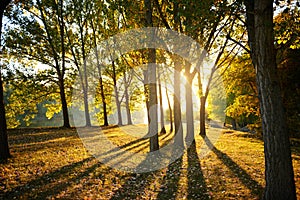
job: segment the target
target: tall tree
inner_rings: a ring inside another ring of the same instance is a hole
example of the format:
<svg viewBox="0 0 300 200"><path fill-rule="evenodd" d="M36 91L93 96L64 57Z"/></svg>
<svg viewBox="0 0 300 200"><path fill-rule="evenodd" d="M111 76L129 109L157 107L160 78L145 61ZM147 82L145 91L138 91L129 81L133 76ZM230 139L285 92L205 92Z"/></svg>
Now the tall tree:
<svg viewBox="0 0 300 200"><path fill-rule="evenodd" d="M222 78L225 86L227 102L227 106L225 111L226 115L232 122L234 121L241 127L252 124L251 126L258 128L258 122L261 122L260 119L259 103L256 84L255 73L249 53L236 57L227 68L227 66L221 67L225 70L222 74Z"/></svg>
<svg viewBox="0 0 300 200"><path fill-rule="evenodd" d="M0 159L2 160L6 160L10 157L10 153L9 149L7 133L7 127L5 113L5 109L3 91L3 86L2 75L1 70L2 66L0 66ZM2 23L4 12L6 8L11 1L12 0L5 0L1 2L0 9L0 46L1 48Z"/></svg>
<svg viewBox="0 0 300 200"><path fill-rule="evenodd" d="M10 19L15 26L11 26L7 38L6 43L9 48L9 52L15 56L24 59L34 60L50 67L48 76L45 76L45 80L57 83L61 104L61 108L63 115L63 126L68 128L70 125L67 103L66 86L68 71L66 64L66 57L67 51L65 29L65 15L64 4L62 0L58 1L59 2L50 0L44 2L38 1L29 1L28 4L16 5L16 7L10 15Z"/></svg>
<svg viewBox="0 0 300 200"><path fill-rule="evenodd" d="M166 84L166 81L165 83L166 92L165 94L167 99L169 112L170 127L170 128L169 132L172 133L173 131L173 115L172 108L168 92Z"/></svg>
<svg viewBox="0 0 300 200"><path fill-rule="evenodd" d="M175 55L172 59L174 62L174 110L173 108L174 114L174 128L176 136L175 139L175 143L179 146L183 148L184 148L183 133L182 121L181 116L181 105L180 101L181 97L181 90L180 85L181 81L180 79L180 75L182 68L182 59ZM174 1L174 9L173 7L174 13L173 18L175 30L178 31L180 30L180 20L178 12L179 12L178 7L178 3Z"/></svg>
<svg viewBox="0 0 300 200"><path fill-rule="evenodd" d="M96 50L95 52L97 68L99 76L99 85L101 100L103 112L103 125L105 126L109 126L108 119L107 102L104 90L104 84L102 72L102 67L100 63L100 60L98 51ZM101 21L103 21L99 19L100 15L93 13L95 17L93 17L90 23L91 24L92 32L92 44L94 47L95 48L97 47L97 43L99 40L100 31L101 25Z"/></svg>
<svg viewBox="0 0 300 200"><path fill-rule="evenodd" d="M179 3L175 1L168 2L169 5L165 5L166 3L155 0L158 13L163 25L167 28L172 28L177 31L186 34L202 45L204 50L197 64L198 66L193 68L188 64L184 64L184 68L180 68L180 73L183 69L187 81L186 86L187 95L185 100L187 112L186 111L187 125L187 138L193 138L194 130L193 107L193 100L190 95L192 91L192 84L194 79L198 74L199 95L201 99L200 105L200 134L205 135L205 105L207 97L209 93L210 86L203 89L202 79L205 74L201 73L200 66L203 65L206 54L212 55L216 50L217 46L221 47L219 50L221 56L226 43L224 45L225 36L230 33L230 28L229 28L235 19L233 15L240 8L236 6L236 2L206 0L202 1L190 0ZM219 66L217 64L212 71L211 69L211 76L213 76ZM174 117L179 116L175 114L175 110L174 109ZM178 86L176 89L179 90ZM220 56L218 56L220 60Z"/></svg>
<svg viewBox="0 0 300 200"><path fill-rule="evenodd" d="M161 128L160 133L166 133L166 131L164 123L164 116L163 101L162 92L161 77L162 74L160 73L162 73L158 67L158 86L159 98L160 110L160 114Z"/></svg>
<svg viewBox="0 0 300 200"><path fill-rule="evenodd" d="M281 91L278 74L277 75L276 54L274 46L273 13L273 0L246 0L244 1L246 8L246 19L248 34L248 40L251 51L251 58L256 70L256 77L261 110L265 160L265 174L266 184L264 196L264 199L296 199L294 175L292 163L290 146L285 113L281 96Z"/></svg>
<svg viewBox="0 0 300 200"><path fill-rule="evenodd" d="M116 105L117 109L118 123L118 125L123 125L122 115L121 110L121 104L122 102L119 97L119 91L117 83L117 74L115 61L112 61L112 77L114 89Z"/></svg>
<svg viewBox="0 0 300 200"><path fill-rule="evenodd" d="M66 32L68 39L71 52L73 57L73 61L77 69L81 84L83 93L84 108L85 114L85 122L87 127L91 126L91 122L88 101L88 94L89 88L87 74L87 56L89 52L91 45L87 43L89 34L89 27L88 21L90 21L92 16L90 6L96 6L91 4L91 3L86 1L82 1L72 0L72 3L67 5L68 18L68 22L65 26ZM67 25L73 27L68 29ZM75 35L69 35L73 33ZM74 49L75 49L76 47L76 53Z"/></svg>
<svg viewBox="0 0 300 200"><path fill-rule="evenodd" d="M158 132L158 118L157 109L155 109L156 106L158 101L157 100L157 92L156 67L155 62L156 64L156 50L151 48L152 49L148 49L148 64L147 73L148 77L149 99L149 111L150 121L149 125L150 143L150 152L155 151L159 149ZM144 0L144 4L146 12L145 13L146 22L146 26L153 27L152 15L153 9L151 0ZM152 32L153 38L149 38L154 40L154 31Z"/></svg>
<svg viewBox="0 0 300 200"><path fill-rule="evenodd" d="M183 134L182 120L181 106L180 97L181 99L181 90L180 85L181 81L180 78L180 74L182 66L182 62L179 61L181 61L179 57L174 56L174 69L175 67L174 74L174 109L173 107L174 115L174 128L176 136L175 140L176 144L183 148L184 147Z"/></svg>
<svg viewBox="0 0 300 200"><path fill-rule="evenodd" d="M70 123L69 119L67 103L65 89L65 79L64 81L66 70L66 63L65 61L66 57L65 36L65 30L64 25L65 27L64 17L63 0L59 0L58 2L53 2L57 15L56 15L59 28L59 32L60 40L59 40L61 48L60 47L61 55L61 65L60 67L56 52L54 53L55 67L58 77L58 82L62 107L63 115L63 127L68 128L70 128ZM40 10L41 17L43 22L46 27L47 25L45 19L44 12L40 1L38 0L37 1L39 10ZM47 37L49 42L52 47L52 51L54 51L53 48L53 42L49 33L47 33ZM46 32L50 31L46 30Z"/></svg>

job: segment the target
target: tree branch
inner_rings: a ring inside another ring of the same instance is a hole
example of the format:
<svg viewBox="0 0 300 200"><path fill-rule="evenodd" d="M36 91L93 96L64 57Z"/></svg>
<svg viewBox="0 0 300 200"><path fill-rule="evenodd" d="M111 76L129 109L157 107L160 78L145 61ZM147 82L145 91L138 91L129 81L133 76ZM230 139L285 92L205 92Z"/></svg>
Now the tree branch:
<svg viewBox="0 0 300 200"><path fill-rule="evenodd" d="M246 52L250 54L251 50L250 52L250 49L249 49L242 44L238 41L230 37L229 33L226 37L228 37L226 38L232 41L242 47Z"/></svg>

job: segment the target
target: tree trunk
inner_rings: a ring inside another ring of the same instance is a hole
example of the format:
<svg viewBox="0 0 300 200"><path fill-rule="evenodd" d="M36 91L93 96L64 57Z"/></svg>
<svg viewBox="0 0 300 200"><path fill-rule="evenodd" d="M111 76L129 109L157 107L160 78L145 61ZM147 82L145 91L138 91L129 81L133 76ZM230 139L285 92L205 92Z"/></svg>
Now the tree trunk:
<svg viewBox="0 0 300 200"><path fill-rule="evenodd" d="M175 134L176 134L175 139L175 143L181 147L184 148L183 135L182 123L181 116L181 109L180 98L181 94L180 83L181 83L180 76L181 67L180 64L181 64L177 59L179 58L175 58L175 63L174 61L175 66L174 77L174 116Z"/></svg>
<svg viewBox="0 0 300 200"><path fill-rule="evenodd" d="M9 149L7 133L7 127L5 113L5 109L3 92L3 86L1 69L0 67L0 160L6 160L10 157L10 153ZM2 17L1 13L0 14Z"/></svg>
<svg viewBox="0 0 300 200"><path fill-rule="evenodd" d="M160 78L160 72L158 72L158 80L159 94L160 110L160 115L161 125L161 129L160 133L166 133L166 131L164 121L164 112L163 107L162 94L162 90Z"/></svg>
<svg viewBox="0 0 300 200"><path fill-rule="evenodd" d="M63 127L68 128L70 128L70 123L69 119L68 110L65 92L64 77L66 69L65 66L65 53L66 55L65 46L65 36L64 34L65 30L64 26L63 7L63 2L64 1L60 0L60 15L58 18L59 23L60 27L60 40L61 44L62 60L62 69L60 74L59 72L59 84L61 100L62 104L63 116L64 121L63 123ZM58 71L60 71L59 68L59 66L57 66ZM58 9L57 12L59 13Z"/></svg>
<svg viewBox="0 0 300 200"><path fill-rule="evenodd" d="M117 81L115 66L114 61L112 61L113 73L113 80L114 86L115 98L117 110L118 121L118 125L123 125L122 119L121 108L121 103L119 99L119 94L117 86Z"/></svg>
<svg viewBox="0 0 300 200"><path fill-rule="evenodd" d="M90 117L89 112L88 103L88 99L87 84L84 88L83 86L84 91L83 89L84 99L84 103L85 115L86 127L90 127L91 125Z"/></svg>
<svg viewBox="0 0 300 200"><path fill-rule="evenodd" d="M5 161L11 156L10 154L8 142L7 132L7 128L5 112L4 98L3 83L2 79L1 66L0 67L0 160L4 160ZM0 47L1 45L2 22L4 11L11 0L3 0L5 1L1 3L0 8Z"/></svg>
<svg viewBox="0 0 300 200"><path fill-rule="evenodd" d="M125 104L126 110L127 120L127 124L129 125L133 124L131 116L130 106L129 103L130 103L129 100L130 102L129 98L128 89L129 85L127 81L129 81L126 78L126 73L124 72L124 80L125 92L124 90L125 96Z"/></svg>
<svg viewBox="0 0 300 200"><path fill-rule="evenodd" d="M173 131L173 114L171 105L167 89L167 86L166 88L166 96L168 104L169 113L170 127L170 133L174 132Z"/></svg>
<svg viewBox="0 0 300 200"><path fill-rule="evenodd" d="M253 63L256 69L256 75L259 92L259 96L262 120L262 124L265 156L265 174L266 184L264 196L264 199L296 199L295 185L290 146L285 113L281 96L281 89L279 83L279 78L277 74L276 55L274 46L273 23L273 0L263 0L257 1L250 0L245 1L247 12L247 17L249 40ZM248 17L254 13L254 18Z"/></svg>
<svg viewBox="0 0 300 200"><path fill-rule="evenodd" d="M157 103L158 105L157 98L157 93L156 74L156 65L154 64L149 64L154 62L150 62L148 65L149 84L149 105L150 127L150 131L149 133L151 137L150 138L150 152L154 151L159 150L158 131L158 122ZM155 60L155 49L149 49L150 53L149 51L150 60Z"/></svg>
<svg viewBox="0 0 300 200"><path fill-rule="evenodd" d="M83 86L84 104L85 114L86 126L89 127L91 126L91 122L90 118L88 102L88 88L87 71L87 66L86 59L85 46L83 33L83 29L82 24L79 24L80 28L81 51L83 60L84 74L83 73L84 79L84 88Z"/></svg>
<svg viewBox="0 0 300 200"><path fill-rule="evenodd" d="M104 126L108 126L109 125L108 120L107 111L107 107L105 95L104 90L102 74L101 67L99 59L99 55L97 50L95 50L95 52L97 67L99 76L100 92L102 104L103 110ZM92 20L91 25L91 27L93 31L93 42L95 48L97 46L96 31Z"/></svg>
<svg viewBox="0 0 300 200"><path fill-rule="evenodd" d="M120 125L123 125L122 119L121 108L121 103L120 103L118 90L116 84L114 87L115 95L115 97L117 109L118 123L116 124Z"/></svg>
<svg viewBox="0 0 300 200"><path fill-rule="evenodd" d="M150 123L149 108L149 92L148 77L148 70L143 70L144 82L144 88L145 102L146 106L147 116L148 126ZM149 134L149 129L148 132Z"/></svg>
<svg viewBox="0 0 300 200"><path fill-rule="evenodd" d="M236 119L232 118L231 119L232 129L234 130L238 130L237 129Z"/></svg>
<svg viewBox="0 0 300 200"><path fill-rule="evenodd" d="M108 121L107 110L106 97L105 99L104 89L102 76L100 73L99 83L100 81L100 91L102 103L103 111L104 124L102 125L107 126L109 125Z"/></svg>
<svg viewBox="0 0 300 200"><path fill-rule="evenodd" d="M205 136L206 134L205 119L205 106L206 100L205 96L202 96L200 99L201 103L200 104L200 135Z"/></svg>
<svg viewBox="0 0 300 200"><path fill-rule="evenodd" d="M185 99L186 97L186 116L187 130L187 134L185 140L190 143L194 140L194 124L193 107L192 89L192 78L186 73L186 83L185 87L186 93Z"/></svg>
<svg viewBox="0 0 300 200"><path fill-rule="evenodd" d="M156 50L154 49L148 49L148 71L147 69L148 76L149 98L149 110L150 122L149 126L150 142L150 152L154 151L159 150L158 131L158 115L156 107L157 105L157 94L156 73ZM152 16L152 4L151 0L144 0L144 4L146 11L145 15L146 21L146 26L153 27ZM153 37L155 33L153 31Z"/></svg>
<svg viewBox="0 0 300 200"><path fill-rule="evenodd" d="M59 82L60 96L62 106L63 116L63 127L68 128L70 128L70 123L69 119L67 103L65 93L64 86L64 82L63 78L59 78Z"/></svg>

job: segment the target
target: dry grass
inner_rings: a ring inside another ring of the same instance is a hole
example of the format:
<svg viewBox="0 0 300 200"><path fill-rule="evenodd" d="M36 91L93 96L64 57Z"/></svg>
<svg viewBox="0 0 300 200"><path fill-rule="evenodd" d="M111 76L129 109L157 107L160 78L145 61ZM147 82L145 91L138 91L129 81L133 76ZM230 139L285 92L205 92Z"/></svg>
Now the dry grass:
<svg viewBox="0 0 300 200"><path fill-rule="evenodd" d="M257 139L246 133L235 132L222 134L218 141L208 155L202 157L201 148L205 142L200 136L196 138L196 144L191 146L180 159L163 169L152 172L140 174L123 172L111 168L101 163L87 152L77 134L75 129L24 129L22 130L9 130L9 137L11 151L13 156L8 163L0 164L0 199L134 199L259 199L264 187L264 169L263 146L261 140ZM148 141L127 135L117 127L112 127L104 131L107 137L115 144L129 151L148 151ZM300 197L300 146L293 146L293 160L298 199ZM162 134L160 138L160 146L170 141L172 134ZM217 131L210 127L208 131Z"/></svg>

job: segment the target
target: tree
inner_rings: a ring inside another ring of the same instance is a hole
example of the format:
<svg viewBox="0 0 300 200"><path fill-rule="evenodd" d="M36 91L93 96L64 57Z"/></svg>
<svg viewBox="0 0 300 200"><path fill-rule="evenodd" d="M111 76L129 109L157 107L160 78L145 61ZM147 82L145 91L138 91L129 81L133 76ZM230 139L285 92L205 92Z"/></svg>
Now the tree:
<svg viewBox="0 0 300 200"><path fill-rule="evenodd" d="M300 48L300 12L299 7L287 7L280 13L275 16L274 23L275 46L277 54L276 56L278 67L281 86L283 88L282 93L283 101L285 108L286 112L289 135L297 137L299 133L298 128L300 124L300 116L297 114L300 113L300 109L299 105L300 99L300 92L298 89L300 82L299 78L300 74L300 64L299 60Z"/></svg>
<svg viewBox="0 0 300 200"><path fill-rule="evenodd" d="M124 90L125 102L125 106L127 118L127 125L129 125L133 124L131 115L130 104L129 92L129 88L132 78L132 73L130 73L127 77L126 71L123 71L123 78ZM132 70L129 71L132 72Z"/></svg>
<svg viewBox="0 0 300 200"><path fill-rule="evenodd" d="M122 102L119 97L119 91L117 83L117 77L118 79L117 75L116 66L114 61L112 61L112 77L114 89L116 105L117 109L118 123L118 125L123 125L121 109L121 104Z"/></svg>
<svg viewBox="0 0 300 200"><path fill-rule="evenodd" d="M63 127L69 128L70 124L68 112L66 89L66 80L68 69L66 66L66 58L67 50L65 32L65 12L63 2L62 0L58 1L50 1L42 2L38 0L37 1L22 5L17 5L16 9L10 14L10 18L15 26L11 27L7 37L6 43L9 48L9 52L13 54L16 57L26 58L30 60L34 60L50 67L51 68L48 72L47 80L56 83L58 87L63 115Z"/></svg>
<svg viewBox="0 0 300 200"><path fill-rule="evenodd" d="M210 87L202 88L205 85L202 82L204 74L199 72L201 71L200 67L205 62L204 58L208 55L217 54L214 68L210 71L213 78L215 73L221 65L217 62L222 58L225 46L227 48L226 34L230 35L233 29L232 27L236 19L235 14L240 9L235 2L219 1L213 1L209 0L203 1L198 1L192 0L181 2L172 1L166 5L163 1L161 4L156 0L156 5L162 24L167 28L172 28L177 31L186 34L203 46L203 52L197 63L198 66L193 68L187 63L182 63L183 66L179 69L181 73L184 69L184 74L187 80L186 89L187 94L185 99L187 112L186 111L187 125L187 138L193 138L194 130L193 108L192 104L193 100L190 95L192 91L192 85L195 77L198 75L199 96L201 100L200 105L200 134L205 136L205 106ZM175 110L174 109L174 117L179 116L175 114ZM219 46L219 50L215 49Z"/></svg>
<svg viewBox="0 0 300 200"><path fill-rule="evenodd" d="M169 132L172 133L173 131L173 115L172 108L168 92L167 88L166 90L166 96L168 104L169 116L170 124L170 128ZM164 87L166 88L168 87Z"/></svg>
<svg viewBox="0 0 300 200"><path fill-rule="evenodd" d="M161 77L162 73L158 67L158 88L159 96L160 112L161 128L160 133L166 133L166 131L164 123L164 118L163 103L162 103L163 101L162 92Z"/></svg>
<svg viewBox="0 0 300 200"><path fill-rule="evenodd" d="M107 102L104 90L104 85L102 73L102 67L100 64L100 60L99 56L98 51L95 51L96 61L99 77L99 87L101 99L102 106L103 112L103 124L104 126L108 126L109 125L108 120ZM92 45L96 48L100 33L101 24L100 24L102 20L99 19L100 16L95 13L93 13L93 17L94 16L91 21L92 35ZM104 9L105 8L101 9L104 10Z"/></svg>
<svg viewBox="0 0 300 200"><path fill-rule="evenodd" d="M7 131L7 127L5 113L5 109L3 91L3 85L1 69L2 66L0 66L0 159L2 160L6 160L11 156L10 154L8 142ZM5 0L1 2L0 9L0 46L1 48L2 23L4 12L6 8L11 1L12 0Z"/></svg>
<svg viewBox="0 0 300 200"><path fill-rule="evenodd" d="M225 112L227 117L234 121L242 127L251 124L252 127L256 127L261 121L259 120L260 116L259 112L259 103L257 91L255 75L255 71L253 67L252 62L248 53L247 53L233 59L233 60L229 66L224 66L225 70L222 74L222 78L225 86L227 102L228 102Z"/></svg>
<svg viewBox="0 0 300 200"><path fill-rule="evenodd" d="M44 101L50 99L52 94L55 93L55 87L53 87L53 84L46 84L39 80L41 75L42 77L42 73L35 74L33 69L30 69L29 66L24 67L20 62L17 66L7 64L8 66L5 70L5 76L2 78L5 82L4 101L5 101L7 128L15 128L24 125L28 126L31 124L31 120L37 116L38 110L38 105ZM29 65L28 61L25 65ZM11 63L15 62L14 59ZM34 62L31 64L35 64Z"/></svg>
<svg viewBox="0 0 300 200"><path fill-rule="evenodd" d="M158 118L157 109L154 108L157 104L157 92L156 67L155 62L156 64L156 50L154 49L148 49L148 61L147 74L148 82L147 80L149 91L149 111L150 121L149 125L150 143L150 150L151 152L155 151L159 149L158 132ZM151 0L144 0L144 4L146 12L145 11L146 26L150 26L151 27L153 26L152 15L153 9ZM153 30L152 35L153 37L149 39L154 39L154 32Z"/></svg>
<svg viewBox="0 0 300 200"><path fill-rule="evenodd" d="M296 199L294 175L292 163L290 146L285 113L281 96L281 91L278 74L277 73L276 54L274 46L273 13L273 0L246 0L244 1L246 8L246 19L248 35L248 41L251 51L251 58L256 70L256 77L261 111L265 158L265 173L266 185L264 195L264 199Z"/></svg>
<svg viewBox="0 0 300 200"><path fill-rule="evenodd" d="M84 107L85 115L86 126L89 127L91 126L91 122L90 117L88 101L88 95L89 87L87 77L87 55L91 46L87 43L89 34L88 33L89 29L88 26L89 26L88 22L91 18L91 12L90 3L86 1L80 1L74 0L69 4L67 6L68 16L68 21L65 26L66 34L68 38L70 49L73 57L73 61L77 69L80 78L83 94ZM68 28L67 26L71 26L73 28ZM80 50L80 54L79 52L78 48Z"/></svg>

